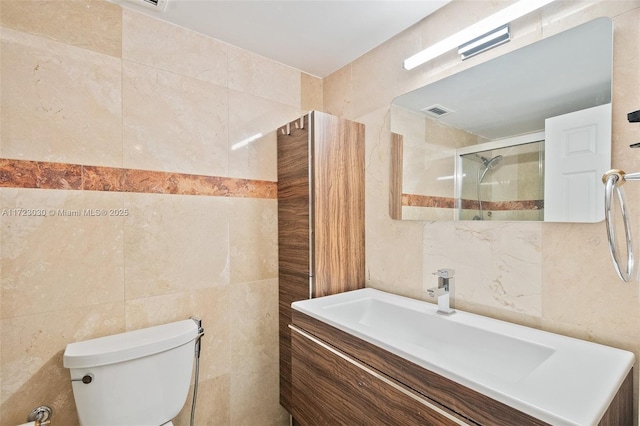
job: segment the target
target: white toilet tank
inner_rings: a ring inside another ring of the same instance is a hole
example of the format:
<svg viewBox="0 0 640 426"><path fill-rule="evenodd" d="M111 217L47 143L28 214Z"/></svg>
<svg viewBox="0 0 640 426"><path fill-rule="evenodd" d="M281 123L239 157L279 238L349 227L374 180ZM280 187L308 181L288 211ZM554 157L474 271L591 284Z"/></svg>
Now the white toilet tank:
<svg viewBox="0 0 640 426"><path fill-rule="evenodd" d="M80 423L84 426L158 426L172 420L184 406L190 387L194 359L195 341L198 334L198 326L190 319L167 324L70 344L66 348L63 358L63 366L70 369L73 392Z"/></svg>

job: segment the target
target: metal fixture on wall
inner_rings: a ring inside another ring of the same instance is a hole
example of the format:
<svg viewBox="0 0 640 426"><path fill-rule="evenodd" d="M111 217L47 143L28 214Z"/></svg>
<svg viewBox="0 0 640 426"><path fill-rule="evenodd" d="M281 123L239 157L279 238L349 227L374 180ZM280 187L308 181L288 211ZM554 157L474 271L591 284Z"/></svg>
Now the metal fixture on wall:
<svg viewBox="0 0 640 426"><path fill-rule="evenodd" d="M626 198L622 186L626 181L635 180L640 180L640 173L632 173L628 174L621 170L617 169L613 169L608 171L603 175L602 180L605 185L605 218L610 251L615 270L621 280L628 282L633 272L634 264L634 256L633 251L632 236L630 228L629 216L626 207ZM625 235L626 251L627 251L625 268L622 270L618 250L618 243L611 212L613 193L615 190L621 212ZM640 122L640 110L628 113L627 118L630 123ZM630 144L630 147L635 148L639 147L640 143Z"/></svg>
<svg viewBox="0 0 640 426"><path fill-rule="evenodd" d="M484 178L489 171L499 166L503 158L503 155L497 155L489 159L483 156L480 156L484 169L482 171L479 167L476 183L476 190L479 208L478 211L479 214L472 219L474 220L484 220L483 213L481 192L480 191L480 186Z"/></svg>
<svg viewBox="0 0 640 426"><path fill-rule="evenodd" d="M508 24L512 21L528 14L552 2L554 0L521 0L486 18L458 32L412 56L403 62L404 69L410 70L431 60L455 48L460 47L459 52L464 59L508 41L510 36ZM466 56L463 52L471 53ZM506 34L504 28L506 25Z"/></svg>
<svg viewBox="0 0 640 426"><path fill-rule="evenodd" d="M632 240L629 219L626 204L626 199L622 185L628 180L640 180L640 173L627 174L623 171L618 169L611 169L603 175L602 180L605 185L605 219L610 252L616 273L621 280L628 282L633 272L634 266L634 260ZM615 191L622 216L625 234L626 254L626 260L623 270L622 263L618 249L618 240L615 231L612 210L612 200L614 191Z"/></svg>
<svg viewBox="0 0 640 426"><path fill-rule="evenodd" d="M510 24L505 24L460 46L458 49L458 54L460 54L463 61L483 52L503 44L511 40Z"/></svg>

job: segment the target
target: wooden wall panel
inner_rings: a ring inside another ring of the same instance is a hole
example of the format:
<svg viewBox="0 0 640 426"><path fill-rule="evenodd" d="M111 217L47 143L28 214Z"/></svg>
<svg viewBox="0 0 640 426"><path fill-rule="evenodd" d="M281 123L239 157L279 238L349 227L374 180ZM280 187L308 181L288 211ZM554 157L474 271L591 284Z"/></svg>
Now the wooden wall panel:
<svg viewBox="0 0 640 426"><path fill-rule="evenodd" d="M314 111L313 116L313 168L314 184L313 205L315 238L314 243L314 298L364 287L365 274L364 253L365 248L364 233L365 208L364 173L364 125Z"/></svg>
<svg viewBox="0 0 640 426"><path fill-rule="evenodd" d="M321 296L364 287L364 126L317 112L313 112L278 129L278 185L279 295L280 378L280 403L291 412L291 337L288 326L291 322L291 302L310 298L310 276L314 275L314 296Z"/></svg>
<svg viewBox="0 0 640 426"><path fill-rule="evenodd" d="M310 235L309 198L298 198L296 199L278 199L278 234L279 244L278 249L279 253L279 269L292 274L305 275L310 276L310 259L311 253L310 248L311 240Z"/></svg>
<svg viewBox="0 0 640 426"><path fill-rule="evenodd" d="M280 270L279 277L279 355L280 377L280 404L291 412L291 333L289 325L292 321L291 314L292 312L291 305L294 301L307 299L309 296L309 276L288 274Z"/></svg>
<svg viewBox="0 0 640 426"><path fill-rule="evenodd" d="M277 147L278 183L278 215L279 269L290 274L309 275L310 263L310 180L310 154L309 115L304 117L278 129Z"/></svg>
<svg viewBox="0 0 640 426"><path fill-rule="evenodd" d="M402 194L403 172L403 136L392 132L391 150L390 190L389 209L391 219L402 220Z"/></svg>
<svg viewBox="0 0 640 426"><path fill-rule="evenodd" d="M310 154L309 115L277 130L278 193L279 310L280 404L291 412L291 350L289 325L291 321L291 305L293 301L307 299L309 295L310 257L310 178Z"/></svg>

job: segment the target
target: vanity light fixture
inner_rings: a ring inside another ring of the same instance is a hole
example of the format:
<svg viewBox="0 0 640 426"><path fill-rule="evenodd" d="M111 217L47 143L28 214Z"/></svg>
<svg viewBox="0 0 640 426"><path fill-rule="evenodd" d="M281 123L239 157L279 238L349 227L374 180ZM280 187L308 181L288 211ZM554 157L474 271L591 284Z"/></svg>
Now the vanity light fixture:
<svg viewBox="0 0 640 426"><path fill-rule="evenodd" d="M505 38L504 29L506 25L506 34L510 37L508 24L512 21L528 14L552 2L554 0L521 0L517 2L431 46L405 60L403 64L404 69L410 70L431 60L459 46L464 59L491 48L506 42L509 38ZM476 46L471 49L471 45Z"/></svg>
<svg viewBox="0 0 640 426"><path fill-rule="evenodd" d="M458 49L458 54L460 54L462 61L490 49L510 41L510 27L508 23L462 45Z"/></svg>

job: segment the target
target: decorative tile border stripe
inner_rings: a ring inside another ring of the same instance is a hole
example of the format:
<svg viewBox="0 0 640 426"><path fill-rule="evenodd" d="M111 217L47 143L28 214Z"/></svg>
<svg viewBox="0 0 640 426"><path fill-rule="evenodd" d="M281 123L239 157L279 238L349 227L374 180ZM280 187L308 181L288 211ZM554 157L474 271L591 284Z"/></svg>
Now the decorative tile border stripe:
<svg viewBox="0 0 640 426"><path fill-rule="evenodd" d="M454 208L455 204L455 199L448 197L427 196L423 195L409 194L402 194L402 205L405 206L426 207L445 208Z"/></svg>
<svg viewBox="0 0 640 426"><path fill-rule="evenodd" d="M444 197L409 194L402 194L402 206L442 208L455 208L455 199L450 197ZM541 210L544 206L544 200L518 200L514 201L483 201L483 210L504 211L533 210ZM462 199L462 209L469 210L478 209L479 205L477 200Z"/></svg>
<svg viewBox="0 0 640 426"><path fill-rule="evenodd" d="M277 182L246 179L130 169L23 160L0 159L0 187L106 191L144 193L212 196L277 199Z"/></svg>

